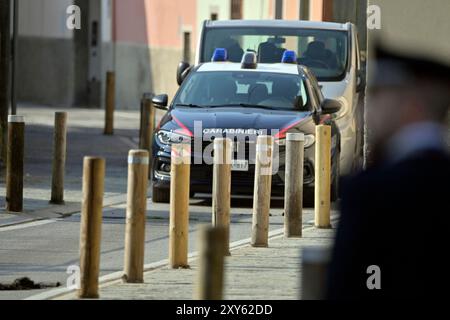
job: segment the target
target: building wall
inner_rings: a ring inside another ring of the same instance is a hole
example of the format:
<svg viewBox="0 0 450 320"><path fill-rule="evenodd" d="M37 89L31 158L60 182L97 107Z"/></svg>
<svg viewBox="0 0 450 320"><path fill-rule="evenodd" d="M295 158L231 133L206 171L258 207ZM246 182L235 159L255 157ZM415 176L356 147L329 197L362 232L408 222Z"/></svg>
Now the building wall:
<svg viewBox="0 0 450 320"><path fill-rule="evenodd" d="M300 4L299 0L284 0L284 11L283 18L286 20L299 20L299 14L300 10L299 6Z"/></svg>
<svg viewBox="0 0 450 320"><path fill-rule="evenodd" d="M74 2L71 0L20 0L19 3L20 22L19 27L20 35L31 37L42 37L56 39L69 39L73 36L72 32L66 28L66 8Z"/></svg>
<svg viewBox="0 0 450 320"><path fill-rule="evenodd" d="M196 15L198 35L195 39L195 45L197 45L199 40L200 33L202 29L203 23L206 20L210 20L212 12L213 13L217 14L218 20L226 20L230 19L231 15L231 0L197 0ZM245 7L246 7L248 0L243 0L243 12L246 11Z"/></svg>
<svg viewBox="0 0 450 320"><path fill-rule="evenodd" d="M394 1L386 0L369 0L369 5L378 5L381 9L381 30L375 30L369 31L369 43L371 44L376 37L380 37L384 44L396 49L409 51L439 59L450 64L450 43L449 39L450 21L448 17L450 10L450 1L446 0L435 0L431 1L413 0L398 0Z"/></svg>
<svg viewBox="0 0 450 320"><path fill-rule="evenodd" d="M370 87L374 64L372 57L372 49L376 41L380 41L385 46L394 50L410 55L418 55L437 60L450 66L450 44L449 40L450 20L447 15L450 11L450 1L446 0L435 0L431 1L413 0L369 0L369 5L376 5L380 7L381 11L381 30L368 30L368 57L367 66L368 86ZM370 158L371 147L368 143L370 134L370 127L366 128L365 147L365 155L366 159ZM368 95L365 104L370 103L370 95Z"/></svg>
<svg viewBox="0 0 450 320"><path fill-rule="evenodd" d="M323 0L310 0L310 20L315 21L323 21Z"/></svg>
<svg viewBox="0 0 450 320"><path fill-rule="evenodd" d="M367 30L366 25L367 19L367 0L334 0L333 9L333 20L340 23L344 23L349 22L353 23L357 26L359 35L359 45L361 50L364 51L366 50L367 42Z"/></svg>
<svg viewBox="0 0 450 320"><path fill-rule="evenodd" d="M74 101L75 54L74 53L73 32L66 28L66 8L72 4L72 0L20 0L19 5L19 33L17 59L18 63L17 76L18 89L17 94L18 100L40 104L72 106Z"/></svg>
<svg viewBox="0 0 450 320"><path fill-rule="evenodd" d="M197 12L198 26L200 27L204 20L209 20L212 13L216 13L218 16L218 20L226 20L230 19L231 11L231 0L197 0ZM244 4L249 0L243 0Z"/></svg>
<svg viewBox="0 0 450 320"><path fill-rule="evenodd" d="M176 81L176 70L178 63L182 60L183 50L183 31L191 31L191 57L195 48L196 30L196 0L174 0L170 1L158 0L145 0L125 1L115 0L114 40L115 52L115 63L117 87L116 103L118 108L131 109L139 108L140 100L143 93L148 92L157 94L166 93L172 98L178 87Z"/></svg>
<svg viewBox="0 0 450 320"><path fill-rule="evenodd" d="M273 4L271 0L243 0L243 15L244 19L258 20L261 19L271 19L273 18L271 14L273 14L272 4Z"/></svg>

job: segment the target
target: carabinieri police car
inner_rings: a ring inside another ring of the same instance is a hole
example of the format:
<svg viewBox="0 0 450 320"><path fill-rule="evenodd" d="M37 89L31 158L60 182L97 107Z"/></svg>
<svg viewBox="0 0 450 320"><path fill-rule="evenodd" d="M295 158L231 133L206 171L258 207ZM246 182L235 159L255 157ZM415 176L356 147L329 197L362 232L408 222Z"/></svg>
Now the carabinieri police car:
<svg viewBox="0 0 450 320"><path fill-rule="evenodd" d="M166 94L155 96L152 100L155 107L167 111L154 132L152 173L154 202L170 202L171 144L182 142L191 144L191 157L190 186L191 198L196 193L212 193L212 159L213 141L215 137L228 137L234 141L232 167L231 188L232 194L252 194L254 182L254 151L257 136L262 134L273 135L277 152L275 154L277 165L273 172L272 181L272 195L283 195L284 187L285 139L288 132L301 132L305 135L304 182L304 201L312 204L314 192L315 126L320 123L326 123L332 126L332 200L336 200L339 174L340 142L340 135L331 115L339 110L341 106L340 102L324 98L315 77L308 68L297 64L296 54L292 51L286 51L280 63L271 64L257 63L256 54L249 51L244 54L241 63L228 62L226 49L218 48L214 52L212 61L195 66L183 82L170 105Z"/></svg>

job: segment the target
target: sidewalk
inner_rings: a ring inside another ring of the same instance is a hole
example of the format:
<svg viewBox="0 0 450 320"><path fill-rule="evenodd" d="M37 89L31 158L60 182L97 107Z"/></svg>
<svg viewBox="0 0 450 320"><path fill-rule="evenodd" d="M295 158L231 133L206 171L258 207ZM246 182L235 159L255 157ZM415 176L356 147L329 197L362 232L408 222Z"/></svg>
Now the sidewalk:
<svg viewBox="0 0 450 320"><path fill-rule="evenodd" d="M304 229L303 239L286 239L282 236L277 236L269 240L269 248L255 248L248 246L233 249L231 257L226 257L225 268L225 279L224 298L228 300L294 300L300 298L301 253L301 247L312 245L331 246L335 229L318 229L310 227ZM140 299L151 300L193 299L198 268L198 261L194 257L190 261L190 269L169 269L167 265L153 270L147 271L144 278L145 284L125 284L118 280L103 284L100 288L100 298L111 300L136 300ZM76 299L75 293L58 297L55 299Z"/></svg>
<svg viewBox="0 0 450 320"><path fill-rule="evenodd" d="M23 213L8 213L4 210L5 206L5 169L0 169L0 227L50 218L60 218L80 211L81 191L82 187L82 164L84 156L93 155L105 157L106 161L105 190L104 201L105 206L125 202L126 198L127 168L127 155L129 150L137 147L136 139L139 128L139 111L115 111L115 131L113 136L103 135L104 117L104 110L73 108L58 108L38 106L20 105L17 112L25 117L24 199L24 208ZM67 129L67 148L65 186L65 206L52 205L48 203L51 193L51 180L54 115L55 111L64 111L68 112Z"/></svg>

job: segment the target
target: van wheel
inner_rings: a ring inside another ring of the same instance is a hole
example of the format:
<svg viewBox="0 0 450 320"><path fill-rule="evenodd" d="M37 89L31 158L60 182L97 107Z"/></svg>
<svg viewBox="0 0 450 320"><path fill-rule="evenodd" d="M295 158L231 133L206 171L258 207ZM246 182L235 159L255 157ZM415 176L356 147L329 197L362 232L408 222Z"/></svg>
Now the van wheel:
<svg viewBox="0 0 450 320"><path fill-rule="evenodd" d="M152 186L152 201L155 203L169 203L170 201L170 189L168 188L160 188Z"/></svg>

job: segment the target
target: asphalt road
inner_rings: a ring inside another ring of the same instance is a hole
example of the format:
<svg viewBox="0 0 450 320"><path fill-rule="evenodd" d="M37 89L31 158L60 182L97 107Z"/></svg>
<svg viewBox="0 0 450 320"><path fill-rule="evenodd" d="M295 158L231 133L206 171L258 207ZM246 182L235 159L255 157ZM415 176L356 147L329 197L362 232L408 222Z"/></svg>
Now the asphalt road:
<svg viewBox="0 0 450 320"><path fill-rule="evenodd" d="M79 263L79 240L80 218L79 213L65 219L47 220L7 227L0 228L0 283L9 283L20 277L28 277L36 282L59 282L65 287L68 275L66 271L68 267ZM127 156L129 148L136 148L137 129L139 125L139 114L134 111L116 111L115 116L115 136L102 135L104 114L102 110L78 109L68 109L68 142L65 184L65 199L67 203L79 203L81 196L82 158L86 155L101 155L106 159L105 198L125 194L127 189ZM20 113L24 115L27 123L26 129L24 199L24 207L25 211L47 208L50 194L53 115L59 109L31 106L21 106ZM125 204L104 208L101 250L101 276L123 269L123 259L125 220ZM169 205L153 204L149 199L147 216L145 264L155 262L168 258ZM251 237L251 218L252 198L242 199L232 198L232 211L231 242ZM196 231L199 224L211 222L211 210L210 197L192 199L190 209L190 227L189 252L196 251ZM272 201L270 224L270 230L281 228L283 223L282 201ZM43 292L41 290L29 291L0 291L0 299L21 299ZM304 222L312 221L312 210L305 210ZM0 175L0 194L5 195L4 184ZM3 195L0 199L0 208L5 205ZM0 209L0 216L6 214Z"/></svg>
<svg viewBox="0 0 450 320"><path fill-rule="evenodd" d="M79 264L79 243L80 215L76 214L67 218L55 220L47 220L0 229L0 283L8 283L19 277L28 277L36 282L59 282L65 287L68 275L67 266ZM123 266L124 235L125 225L125 204L104 209L101 250L101 275L103 275L122 270ZM156 262L168 258L168 240L169 222L168 205L162 204L153 204L149 199L147 215L145 263ZM232 199L233 208L231 222L231 242L251 237L251 199ZM211 217L210 199L206 198L191 199L190 215L189 252L196 251L196 232L199 224L210 223ZM274 200L272 204L270 223L270 230L281 228L283 224L282 209L282 202ZM23 299L45 290L27 290L25 291L0 291L0 299ZM312 210L306 209L304 215L305 223L312 219Z"/></svg>

